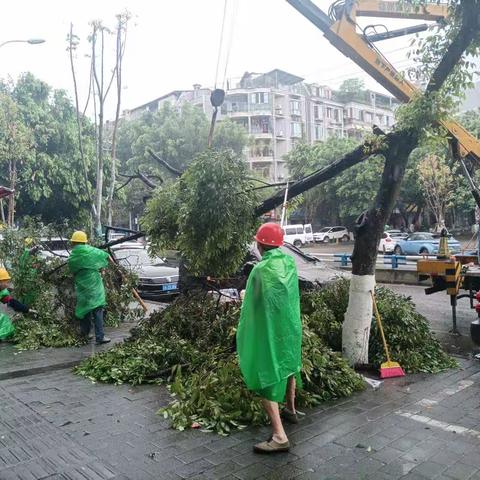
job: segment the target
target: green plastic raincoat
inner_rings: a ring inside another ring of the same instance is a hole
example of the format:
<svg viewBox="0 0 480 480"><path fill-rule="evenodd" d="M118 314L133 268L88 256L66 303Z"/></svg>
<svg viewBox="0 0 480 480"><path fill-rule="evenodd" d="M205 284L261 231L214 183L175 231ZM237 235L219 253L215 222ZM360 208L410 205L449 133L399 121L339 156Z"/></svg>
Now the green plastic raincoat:
<svg viewBox="0 0 480 480"><path fill-rule="evenodd" d="M74 276L75 286L77 301L75 312L77 318L82 319L90 312L95 309L106 305L105 291L101 275L99 271L108 265L108 253L94 247L87 245L78 245L72 251L68 260L68 264L70 271Z"/></svg>
<svg viewBox="0 0 480 480"><path fill-rule="evenodd" d="M18 299L23 303L30 306L34 303L38 296L38 289L36 289L38 272L34 267L34 259L31 254L29 249L25 247L24 251L20 257L19 262L20 275L22 279L22 282L26 291Z"/></svg>
<svg viewBox="0 0 480 480"><path fill-rule="evenodd" d="M237 333L237 348L241 370L248 389L252 390L262 397L272 401L280 402L284 401L288 378L293 375L300 377L302 328L300 310L298 276L294 259L278 248L264 252L262 260L253 268L248 280Z"/></svg>
<svg viewBox="0 0 480 480"><path fill-rule="evenodd" d="M0 312L0 340L6 339L14 333L15 328L9 316L5 312ZM11 295L7 289L0 290L0 300L7 296Z"/></svg>

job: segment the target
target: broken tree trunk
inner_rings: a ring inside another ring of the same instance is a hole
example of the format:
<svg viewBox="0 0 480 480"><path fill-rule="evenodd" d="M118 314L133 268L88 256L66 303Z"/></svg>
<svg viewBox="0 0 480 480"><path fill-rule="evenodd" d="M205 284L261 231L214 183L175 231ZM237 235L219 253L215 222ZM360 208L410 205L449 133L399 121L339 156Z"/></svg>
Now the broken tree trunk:
<svg viewBox="0 0 480 480"><path fill-rule="evenodd" d="M390 139L385 157L385 165L381 183L374 205L361 220L358 230L352 257L352 277L350 285L349 301L342 330L342 350L344 355L351 364L368 364L368 348L370 328L372 317L372 304L370 292L374 289L374 275L378 244L382 231L398 197L406 165L410 152L416 147L420 128L428 128L427 124L416 127L412 125L407 129L396 132L397 139ZM464 53L478 33L479 20L478 9L479 0L465 0L460 3L463 9L462 25L433 74L427 88L427 94L438 91Z"/></svg>
<svg viewBox="0 0 480 480"><path fill-rule="evenodd" d="M416 147L418 140L418 131L401 131L396 133L396 138L391 141L388 149L385 153L385 164L380 186L373 207L360 217L358 226L352 259L352 276L350 284L349 301L342 330L342 347L343 355L349 360L352 365L368 363L368 344L372 314L371 293L374 289L375 283L375 268L378 246L385 224L391 214L399 194L410 152Z"/></svg>
<svg viewBox="0 0 480 480"><path fill-rule="evenodd" d="M372 148L371 142L367 141L331 164L316 172L296 182L289 185L287 196L287 200L295 197L314 187L315 187L336 176L340 173L376 154L383 152L379 149ZM272 196L263 201L255 210L255 215L260 216L283 204L285 197L285 188L277 192Z"/></svg>

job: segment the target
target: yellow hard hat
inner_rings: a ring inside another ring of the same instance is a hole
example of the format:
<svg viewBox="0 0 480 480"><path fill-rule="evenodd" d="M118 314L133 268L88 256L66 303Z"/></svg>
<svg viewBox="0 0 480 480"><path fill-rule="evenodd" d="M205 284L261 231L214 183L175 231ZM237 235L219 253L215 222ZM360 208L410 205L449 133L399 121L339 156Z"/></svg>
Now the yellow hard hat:
<svg viewBox="0 0 480 480"><path fill-rule="evenodd" d="M88 241L86 233L82 231L75 231L72 236L71 238L71 242L80 243L87 243Z"/></svg>
<svg viewBox="0 0 480 480"><path fill-rule="evenodd" d="M11 278L7 270L3 268L0 268L0 281L8 280L12 279Z"/></svg>

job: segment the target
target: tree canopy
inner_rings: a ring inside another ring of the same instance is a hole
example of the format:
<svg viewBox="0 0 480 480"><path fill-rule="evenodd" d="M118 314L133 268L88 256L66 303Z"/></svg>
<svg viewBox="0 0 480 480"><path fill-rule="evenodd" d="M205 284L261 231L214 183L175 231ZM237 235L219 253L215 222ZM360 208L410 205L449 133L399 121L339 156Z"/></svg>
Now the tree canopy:
<svg viewBox="0 0 480 480"><path fill-rule="evenodd" d="M75 122L76 112L65 91L52 89L49 85L27 73L20 77L16 83L2 83L2 120L7 114L15 124L15 157L17 161L16 174L16 198L18 215L38 215L45 223L77 218L88 210L88 199L83 184L80 180L81 168ZM83 134L88 159L91 163L94 153L94 132L90 123L86 120ZM1 182L9 185L8 159L2 155L0 170Z"/></svg>

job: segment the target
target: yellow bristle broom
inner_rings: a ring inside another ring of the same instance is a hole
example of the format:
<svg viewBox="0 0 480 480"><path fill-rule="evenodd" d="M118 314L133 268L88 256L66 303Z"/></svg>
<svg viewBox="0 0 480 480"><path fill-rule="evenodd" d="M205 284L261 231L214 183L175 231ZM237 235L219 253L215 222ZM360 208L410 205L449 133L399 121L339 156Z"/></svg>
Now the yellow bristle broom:
<svg viewBox="0 0 480 480"><path fill-rule="evenodd" d="M380 315L378 310L376 301L375 296L373 291L371 291L374 312L376 320L381 336L385 352L387 358L387 362L382 363L380 367L380 379L388 378L399 377L406 376L401 366L396 362L391 361L387 344L385 337Z"/></svg>

